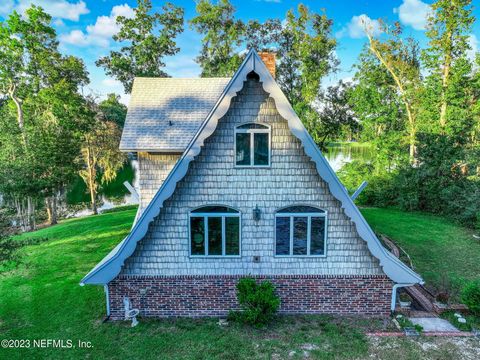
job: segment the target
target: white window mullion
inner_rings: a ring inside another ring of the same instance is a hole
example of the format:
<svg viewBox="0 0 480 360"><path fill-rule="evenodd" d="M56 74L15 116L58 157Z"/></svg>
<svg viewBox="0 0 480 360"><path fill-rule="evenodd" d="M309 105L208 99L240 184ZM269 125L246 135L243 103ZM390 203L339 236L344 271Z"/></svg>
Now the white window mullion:
<svg viewBox="0 0 480 360"><path fill-rule="evenodd" d="M204 217L205 229L205 255L207 256L209 255L208 242L208 234L209 236L208 229L208 216L206 216Z"/></svg>
<svg viewBox="0 0 480 360"><path fill-rule="evenodd" d="M293 255L293 248L294 230L294 217L292 216L290 216L290 255Z"/></svg>
<svg viewBox="0 0 480 360"><path fill-rule="evenodd" d="M222 225L221 223L222 229L222 256L225 256L226 254L226 218L224 215L222 218Z"/></svg>
<svg viewBox="0 0 480 360"><path fill-rule="evenodd" d="M311 247L311 223L312 217L310 216L308 216L307 227L307 255L310 255Z"/></svg>
<svg viewBox="0 0 480 360"><path fill-rule="evenodd" d="M254 164L255 166L254 161L254 132L251 132L250 135L250 159L252 167Z"/></svg>

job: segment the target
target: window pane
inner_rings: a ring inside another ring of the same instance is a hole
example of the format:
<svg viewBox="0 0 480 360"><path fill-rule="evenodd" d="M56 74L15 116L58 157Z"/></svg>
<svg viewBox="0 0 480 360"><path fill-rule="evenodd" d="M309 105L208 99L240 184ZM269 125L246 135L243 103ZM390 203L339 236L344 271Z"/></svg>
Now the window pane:
<svg viewBox="0 0 480 360"><path fill-rule="evenodd" d="M311 238L310 255L324 255L325 228L325 218L321 217L312 217L311 222Z"/></svg>
<svg viewBox="0 0 480 360"><path fill-rule="evenodd" d="M191 217L190 221L191 237L191 255L205 255L205 226L203 217Z"/></svg>
<svg viewBox="0 0 480 360"><path fill-rule="evenodd" d="M254 133L254 165L267 165L269 164L268 160L269 156L269 146L268 142L269 134L265 133Z"/></svg>
<svg viewBox="0 0 480 360"><path fill-rule="evenodd" d="M293 255L307 255L307 229L308 217L294 217L294 221L293 226L294 226L293 237Z"/></svg>
<svg viewBox="0 0 480 360"><path fill-rule="evenodd" d="M192 211L192 213L205 213L209 212L214 213L238 213L238 211L234 209L224 206L205 206L200 208L199 208Z"/></svg>
<svg viewBox="0 0 480 360"><path fill-rule="evenodd" d="M222 255L222 217L208 217L208 255Z"/></svg>
<svg viewBox="0 0 480 360"><path fill-rule="evenodd" d="M276 217L276 255L290 255L290 217Z"/></svg>
<svg viewBox="0 0 480 360"><path fill-rule="evenodd" d="M226 255L239 255L239 217L226 217L225 219L226 231L225 229L226 237Z"/></svg>
<svg viewBox="0 0 480 360"><path fill-rule="evenodd" d="M239 165L250 165L250 134L248 133L237 133L236 136L236 164Z"/></svg>
<svg viewBox="0 0 480 360"><path fill-rule="evenodd" d="M324 213L324 210L319 209L311 206L292 206L278 211L278 213Z"/></svg>

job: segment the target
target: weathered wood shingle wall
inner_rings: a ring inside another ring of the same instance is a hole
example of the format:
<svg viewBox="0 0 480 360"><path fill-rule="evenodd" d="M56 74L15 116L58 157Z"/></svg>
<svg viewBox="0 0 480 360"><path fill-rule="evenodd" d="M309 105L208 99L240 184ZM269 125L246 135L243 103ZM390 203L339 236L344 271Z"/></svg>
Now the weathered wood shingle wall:
<svg viewBox="0 0 480 360"><path fill-rule="evenodd" d="M259 83L254 80L249 80L242 91L233 99L230 110L220 121L214 134L207 140L199 155L190 165L188 173L177 185L175 193L165 203L159 215L151 224L147 235L138 245L134 253L126 262L121 274L158 275L239 275L247 274L272 275L320 274L325 275L383 275L377 260L370 254L365 243L357 234L354 225L344 213L339 203L330 193L327 185L319 176L313 162L305 155L299 140L290 133L286 122L277 112L273 99L269 98ZM277 209L294 204L312 204L328 211L328 231L327 254L326 258L274 258L274 216ZM241 211L242 244L241 258L189 258L188 218L190 209L209 204L220 204L234 207ZM272 144L271 169L240 169L234 167L234 127L239 124L253 121L269 124L272 128ZM261 221L254 222L252 211L258 205L262 212ZM252 256L260 256L260 263L254 263Z"/></svg>
<svg viewBox="0 0 480 360"><path fill-rule="evenodd" d="M138 153L139 171L140 202L139 206L141 211L143 211L156 193L176 163L180 156L175 154L153 154L143 152Z"/></svg>

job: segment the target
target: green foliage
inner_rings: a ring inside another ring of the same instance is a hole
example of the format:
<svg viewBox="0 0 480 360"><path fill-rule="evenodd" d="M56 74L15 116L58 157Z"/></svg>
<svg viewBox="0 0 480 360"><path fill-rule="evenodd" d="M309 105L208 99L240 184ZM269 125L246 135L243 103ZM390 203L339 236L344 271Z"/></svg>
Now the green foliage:
<svg viewBox="0 0 480 360"><path fill-rule="evenodd" d="M456 312L454 311L447 311L441 313L440 317L449 321L449 322L457 328L462 331L471 331L475 329L480 329L480 317L478 316L461 314L466 319L466 323L462 323L458 322L458 317L455 316Z"/></svg>
<svg viewBox="0 0 480 360"><path fill-rule="evenodd" d="M424 211L443 215L470 227L477 227L480 211L480 176L479 147L480 113L478 105L480 94L478 90L479 71L467 57L468 46L467 42L473 20L470 0L455 1L439 0L432 5L427 34L430 40L428 46L419 58L420 49L416 43L402 38L399 27L395 27L392 33L387 27L388 36L382 41L370 37L370 46L361 54L355 77L355 87L349 94L352 108L362 127L361 139L370 141L375 147L378 155L368 164L352 164L342 169L341 176L349 189L355 189L363 179L370 183L358 200L361 204L375 206L394 206L406 210ZM420 73L421 65L424 69L425 78Z"/></svg>
<svg viewBox="0 0 480 360"><path fill-rule="evenodd" d="M417 332L421 333L423 331L423 327L420 325L416 324L414 325L409 318L401 314L395 316L395 319L398 323L402 329L409 328L414 328Z"/></svg>
<svg viewBox="0 0 480 360"><path fill-rule="evenodd" d="M278 19L268 19L261 23L255 20L245 23L235 18L235 9L228 0L220 0L215 4L208 0L202 0L197 3L197 16L189 22L195 30L202 35L202 49L197 61L202 69L202 76L232 76L242 61L242 54L237 52L239 47L254 48L262 51L270 47L275 47L277 56L276 79L289 100L309 131L315 135L315 139L320 146L325 147L327 137L331 141L343 125L351 125L351 115L345 118L347 102L344 98L344 86L333 87L320 97L321 79L335 70L338 63L334 55L337 40L331 35L332 21L324 14L320 14L310 11L304 4L299 4L296 10L288 10L283 22ZM326 106L323 115L319 113L317 104L324 102L330 106ZM329 119L333 112L336 119Z"/></svg>
<svg viewBox="0 0 480 360"><path fill-rule="evenodd" d="M19 249L26 246L38 244L48 240L48 238L44 238L40 237L36 238L25 238L21 240L17 240L11 237L0 237L0 273L14 269L17 266L21 259L20 255L18 253Z"/></svg>
<svg viewBox="0 0 480 360"><path fill-rule="evenodd" d="M462 290L461 297L462 302L467 305L471 313L475 315L480 316L480 280L470 281Z"/></svg>
<svg viewBox="0 0 480 360"><path fill-rule="evenodd" d="M138 206L139 205L127 205L123 206L119 206L109 209L104 210L103 209L102 214L107 214L121 212L129 210L137 210Z"/></svg>
<svg viewBox="0 0 480 360"><path fill-rule="evenodd" d="M201 77L223 77L232 76L241 63L242 59L235 49L241 44L245 26L241 20L234 19L234 14L235 10L232 4L227 0L219 0L216 5L209 0L200 0L196 6L197 16L190 21L191 26L199 33L203 35L201 52L196 60L202 68Z"/></svg>
<svg viewBox="0 0 480 360"><path fill-rule="evenodd" d="M17 223L25 229L33 229L35 208L41 199L55 195L71 180L78 169L74 160L79 151L81 134L88 129L90 117L83 98L78 92L79 87L88 84L88 74L81 60L72 56L64 56L59 52L56 33L51 24L51 16L45 13L40 7L31 6L22 17L14 11L0 25L0 92L6 96L0 110L0 190L8 203L14 204L17 211Z"/></svg>
<svg viewBox="0 0 480 360"><path fill-rule="evenodd" d="M341 81L335 86L330 86L324 91L320 92L319 100L323 105L320 111L319 111L312 116L311 121L303 121L310 130L309 132L322 152L327 150L327 145L329 141L337 139L346 131L352 134L358 130L358 124L355 118L347 95L350 90L350 85Z"/></svg>
<svg viewBox="0 0 480 360"><path fill-rule="evenodd" d="M270 281L264 281L258 284L254 278L248 277L239 280L237 287L237 293L238 301L242 310L238 312L231 312L230 317L251 325L260 326L266 325L273 317L280 305L280 299L275 293L275 287Z"/></svg>
<svg viewBox="0 0 480 360"><path fill-rule="evenodd" d="M127 106L126 106L120 102L120 96L112 93L107 95L107 98L99 103L99 108L105 121L110 121L116 123L119 127L123 129L126 117L127 111Z"/></svg>
<svg viewBox="0 0 480 360"><path fill-rule="evenodd" d="M183 32L183 21L184 9L167 2L161 8L163 12L155 12L151 14L152 5L150 0L138 0L138 6L134 10L135 14L133 18L127 18L123 16L117 17L117 23L120 27L120 31L112 37L116 41L125 45L118 51L111 51L109 55L103 57L96 61L96 65L105 69L106 74L113 77L122 83L126 92L131 92L134 77L165 77L169 75L164 71L165 65L164 58L176 54L180 51L175 42L177 35Z"/></svg>

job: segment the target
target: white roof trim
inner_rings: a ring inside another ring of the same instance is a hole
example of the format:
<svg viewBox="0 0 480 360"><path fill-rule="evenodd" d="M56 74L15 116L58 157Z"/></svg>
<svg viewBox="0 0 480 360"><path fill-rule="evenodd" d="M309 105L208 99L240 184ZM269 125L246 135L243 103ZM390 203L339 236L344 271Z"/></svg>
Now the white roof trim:
<svg viewBox="0 0 480 360"><path fill-rule="evenodd" d="M129 235L121 242L98 264L82 279L81 284L105 284L111 281L119 274L126 259L133 254L137 244L146 234L150 223L158 215L163 204L173 193L178 182L186 175L190 163L199 153L206 139L215 131L219 119L223 117L229 109L231 100L243 87L243 83L248 73L255 71L260 77L264 89L275 101L276 107L281 116L286 119L291 132L302 142L306 154L315 162L318 173L327 184L333 196L340 201L345 212L355 224L359 236L367 242L368 248L374 257L378 259L383 270L388 277L396 283L423 283L423 279L384 248L362 215L311 137L294 111L289 102L262 61L254 50L250 50L242 64L230 81L219 99L193 138L189 145L156 194L132 229Z"/></svg>

